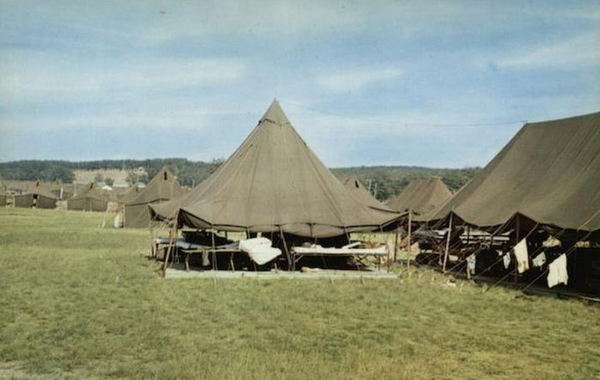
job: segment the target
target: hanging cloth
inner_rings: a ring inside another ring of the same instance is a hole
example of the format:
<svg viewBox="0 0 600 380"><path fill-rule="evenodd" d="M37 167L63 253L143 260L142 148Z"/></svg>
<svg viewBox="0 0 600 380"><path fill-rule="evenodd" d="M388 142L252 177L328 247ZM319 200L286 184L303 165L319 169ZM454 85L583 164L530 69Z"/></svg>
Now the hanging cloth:
<svg viewBox="0 0 600 380"><path fill-rule="evenodd" d="M510 253L505 253L504 258L503 256L503 261L505 269L508 269L510 265L511 261Z"/></svg>
<svg viewBox="0 0 600 380"><path fill-rule="evenodd" d="M553 261L549 266L549 272L547 277L548 287L553 287L558 284L562 283L566 285L568 283L567 260L565 254L561 254L558 258Z"/></svg>
<svg viewBox="0 0 600 380"><path fill-rule="evenodd" d="M539 267L543 266L546 262L546 257L544 252L542 252L534 258L532 260L533 267Z"/></svg>
<svg viewBox="0 0 600 380"><path fill-rule="evenodd" d="M519 273L523 273L529 269L529 263L527 245L526 239L522 239L513 249L515 256L517 264L517 268Z"/></svg>

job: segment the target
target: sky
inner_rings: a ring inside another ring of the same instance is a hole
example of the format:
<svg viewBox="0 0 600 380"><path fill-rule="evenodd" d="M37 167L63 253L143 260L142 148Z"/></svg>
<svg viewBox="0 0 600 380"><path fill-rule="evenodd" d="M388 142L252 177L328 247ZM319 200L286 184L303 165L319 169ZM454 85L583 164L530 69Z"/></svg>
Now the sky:
<svg viewBox="0 0 600 380"><path fill-rule="evenodd" d="M526 121L549 120L600 111L600 1L574 1L312 1L56 1L0 0L0 161L32 159L96 160L103 159L184 157L195 161L228 157L254 127L273 99L277 98L295 128L325 164L331 167L371 165L411 165L455 168L485 165Z"/></svg>

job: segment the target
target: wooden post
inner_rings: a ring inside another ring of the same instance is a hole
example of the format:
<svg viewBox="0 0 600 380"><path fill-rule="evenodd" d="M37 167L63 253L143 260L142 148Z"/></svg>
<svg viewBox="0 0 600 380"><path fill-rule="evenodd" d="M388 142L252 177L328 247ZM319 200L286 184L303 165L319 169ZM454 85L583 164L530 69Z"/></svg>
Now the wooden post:
<svg viewBox="0 0 600 380"><path fill-rule="evenodd" d="M393 256L393 261L396 262L397 260L397 255L399 240L399 228L397 228L395 232L395 240Z"/></svg>
<svg viewBox="0 0 600 380"><path fill-rule="evenodd" d="M280 233L283 243L286 255L288 262L288 271L295 269L295 259L293 259L290 255L283 231L281 226L279 226ZM291 261L293 260L294 262Z"/></svg>
<svg viewBox="0 0 600 380"><path fill-rule="evenodd" d="M216 274L217 268L217 264L215 238L215 232L214 228L212 229L211 230L212 250L213 265L213 269L215 272Z"/></svg>
<svg viewBox="0 0 600 380"><path fill-rule="evenodd" d="M442 269L444 274L446 271L446 267L449 253L449 249L452 231L453 223L453 213L450 214L449 227L446 244L444 257L443 261L443 265Z"/></svg>
<svg viewBox="0 0 600 380"><path fill-rule="evenodd" d="M410 258L412 251L412 209L409 209L408 230L408 234L407 239L408 243L407 258L406 262L408 270L410 267Z"/></svg>
<svg viewBox="0 0 600 380"><path fill-rule="evenodd" d="M171 230L170 228L169 235L169 243L166 255L164 260L163 267L163 277L166 277L166 273L169 257L170 259L171 252L174 246L174 240L177 233L177 228L175 224Z"/></svg>

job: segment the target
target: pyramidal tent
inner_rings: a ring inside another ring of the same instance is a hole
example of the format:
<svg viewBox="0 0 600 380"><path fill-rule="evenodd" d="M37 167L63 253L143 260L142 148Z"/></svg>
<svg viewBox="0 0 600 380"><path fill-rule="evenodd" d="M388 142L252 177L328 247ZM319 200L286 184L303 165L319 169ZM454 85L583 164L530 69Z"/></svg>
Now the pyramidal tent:
<svg viewBox="0 0 600 380"><path fill-rule="evenodd" d="M356 176L350 176L343 179L342 182L346 188L356 200L363 204L375 209L386 211L393 211L390 207L376 199L364 186L359 180Z"/></svg>
<svg viewBox="0 0 600 380"><path fill-rule="evenodd" d="M67 200L67 210L86 211L94 211L103 212L107 210L108 204L108 197L102 190L97 188L95 184L91 183L83 188L77 188L78 193Z"/></svg>
<svg viewBox="0 0 600 380"><path fill-rule="evenodd" d="M32 207L48 209L52 209L56 207L57 198L52 193L48 185L40 181L36 181L24 194L15 196L14 201L15 207L29 208Z"/></svg>
<svg viewBox="0 0 600 380"><path fill-rule="evenodd" d="M165 167L158 172L145 188L141 189L136 193L131 193L125 203L124 210L124 227L133 228L137 228L148 227L150 220L150 214L148 209L148 205L159 202L166 201L179 196L184 193L175 176Z"/></svg>
<svg viewBox="0 0 600 380"><path fill-rule="evenodd" d="M181 198L164 205L150 206L154 217L165 218L176 215L178 224L196 228L212 228L220 230L256 232L283 232L300 236L317 238L341 235L346 232L379 230L393 224L402 217L398 214L373 209L357 201L344 186L324 165L301 138L289 121L276 99L270 106L255 128L237 150L208 178Z"/></svg>
<svg viewBox="0 0 600 380"><path fill-rule="evenodd" d="M443 219L452 213L467 223L481 227L500 226L517 214L541 225L547 225L569 230L592 231L600 230L600 112L592 114L545 122L527 123L486 167L454 196L451 200L435 213L432 219Z"/></svg>
<svg viewBox="0 0 600 380"><path fill-rule="evenodd" d="M452 197L452 193L439 177L434 177L426 179L416 179L411 181L408 185L401 193L387 201L387 205L392 209L401 212L410 211L414 213L414 220L426 220L431 212L435 211Z"/></svg>

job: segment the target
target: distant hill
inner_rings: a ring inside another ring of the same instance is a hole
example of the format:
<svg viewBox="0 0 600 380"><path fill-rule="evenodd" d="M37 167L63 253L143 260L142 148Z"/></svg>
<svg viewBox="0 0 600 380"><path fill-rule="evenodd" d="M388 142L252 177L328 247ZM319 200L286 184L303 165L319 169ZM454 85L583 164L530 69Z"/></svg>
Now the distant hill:
<svg viewBox="0 0 600 380"><path fill-rule="evenodd" d="M124 180L128 182L146 182L154 176L163 166L168 166L178 177L181 184L185 186L192 186L199 183L213 172L223 160L214 160L210 162L192 161L182 158L167 158L165 159L130 160L109 160L76 162L64 161L19 161L0 163L0 178L10 180L43 180L48 181L61 180L66 183L70 183L76 180L90 180L96 177L120 182ZM362 167L332 168L333 173L340 178L353 175L359 178L379 200L384 200L400 192L412 179L439 176L451 190L456 191L478 172L481 168L449 169L430 168L411 166L360 166Z"/></svg>

